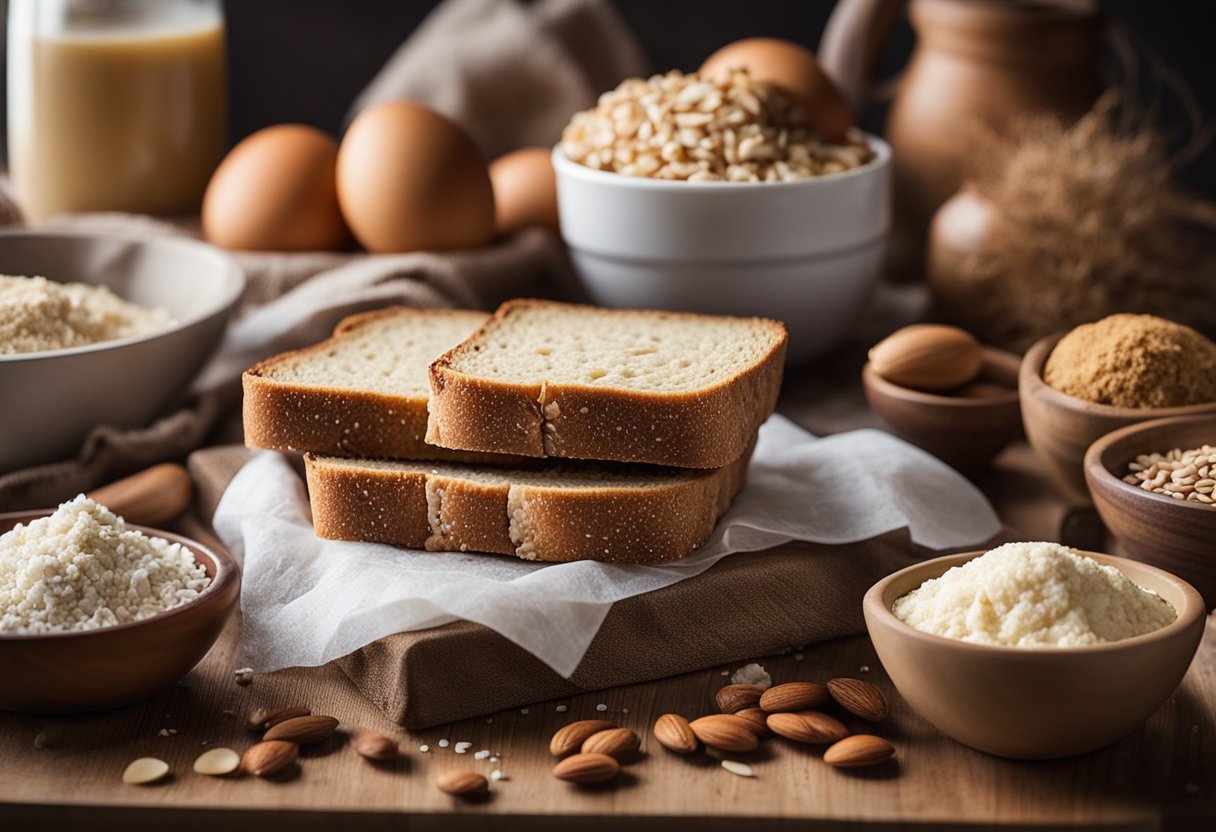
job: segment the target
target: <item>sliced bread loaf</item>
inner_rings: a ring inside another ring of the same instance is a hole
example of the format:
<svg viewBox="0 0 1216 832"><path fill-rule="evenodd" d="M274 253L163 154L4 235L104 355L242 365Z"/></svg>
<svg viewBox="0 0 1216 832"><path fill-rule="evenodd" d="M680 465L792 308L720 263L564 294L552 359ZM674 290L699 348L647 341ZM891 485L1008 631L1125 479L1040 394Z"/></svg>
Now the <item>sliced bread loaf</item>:
<svg viewBox="0 0 1216 832"><path fill-rule="evenodd" d="M783 324L771 320L650 311L616 310L535 300L505 302L477 332L434 362L430 368L431 393L426 441L446 448L507 453L533 457L558 457L650 463L690 468L721 468L738 459L774 408L780 388L787 338Z"/></svg>
<svg viewBox="0 0 1216 832"><path fill-rule="evenodd" d="M423 310L395 307L348 317L339 324L331 338L308 348L273 356L243 374L243 416L246 445L274 450L404 458L486 460L487 454L459 453L424 444L428 391L427 366L439 355L474 332L490 316L481 312L457 310Z"/></svg>
<svg viewBox="0 0 1216 832"><path fill-rule="evenodd" d="M569 561L585 559L616 562L653 563L681 558L704 542L744 481L751 446L726 468L697 471L606 463L529 464L508 468L454 464L346 459L309 454L304 457L316 535L322 538L386 543L436 551L472 551L505 554L538 561Z"/></svg>

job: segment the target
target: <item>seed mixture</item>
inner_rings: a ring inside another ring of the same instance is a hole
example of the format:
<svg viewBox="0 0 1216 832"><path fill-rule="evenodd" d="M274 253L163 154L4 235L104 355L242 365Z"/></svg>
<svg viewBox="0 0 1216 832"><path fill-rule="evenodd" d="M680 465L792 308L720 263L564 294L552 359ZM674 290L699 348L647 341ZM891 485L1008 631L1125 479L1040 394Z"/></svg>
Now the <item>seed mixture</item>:
<svg viewBox="0 0 1216 832"><path fill-rule="evenodd" d="M1078 326L1060 340L1044 366L1043 379L1050 386L1064 393L1090 402L1127 408L1159 408L1183 406L1216 401L1216 344L1188 326L1150 315L1115 314L1094 323Z"/></svg>
<svg viewBox="0 0 1216 832"><path fill-rule="evenodd" d="M210 584L210 579L189 551L180 545L127 528L123 519L82 494L60 506L53 515L17 526L0 537L0 633L24 634L87 630L139 621L193 600Z"/></svg>
<svg viewBox="0 0 1216 832"><path fill-rule="evenodd" d="M797 181L856 168L869 162L874 154L857 132L846 146L824 142L808 129L802 109L779 88L753 81L745 70L734 70L725 79L713 80L675 71L645 79L631 78L601 96L596 107L576 114L563 132L562 145L567 158L589 167L637 177L687 181L768 182Z"/></svg>
<svg viewBox="0 0 1216 832"><path fill-rule="evenodd" d="M1123 477L1124 481L1154 493L1162 494L1176 499L1196 502L1210 506L1214 504L1213 492L1216 488L1216 447L1206 444L1201 447L1184 451L1176 448L1166 452L1140 455L1128 465L1128 474Z"/></svg>
<svg viewBox="0 0 1216 832"><path fill-rule="evenodd" d="M123 300L106 287L77 283L60 284L42 277L0 276L0 356L65 349L124 338L158 333L172 326L174 322L166 310L145 307Z"/></svg>
<svg viewBox="0 0 1216 832"><path fill-rule="evenodd" d="M1075 647L1112 642L1152 632L1171 623L1178 616L1171 605L1155 593L1137 585L1119 571L1056 543L1018 543L1002 545L963 565L954 568L896 600L892 610L896 617L923 632L974 643L1031 648Z"/></svg>

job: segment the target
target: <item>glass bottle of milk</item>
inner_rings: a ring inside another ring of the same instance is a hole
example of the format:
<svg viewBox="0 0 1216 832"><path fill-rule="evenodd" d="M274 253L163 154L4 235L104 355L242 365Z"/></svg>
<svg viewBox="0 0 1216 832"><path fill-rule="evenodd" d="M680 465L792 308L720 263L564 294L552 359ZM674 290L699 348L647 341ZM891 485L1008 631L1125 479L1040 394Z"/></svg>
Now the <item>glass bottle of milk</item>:
<svg viewBox="0 0 1216 832"><path fill-rule="evenodd" d="M226 146L228 125L227 67L222 6L219 0L10 0L8 15L8 139L10 172L26 217L36 220L64 212L121 211L165 215L197 212L207 182Z"/></svg>

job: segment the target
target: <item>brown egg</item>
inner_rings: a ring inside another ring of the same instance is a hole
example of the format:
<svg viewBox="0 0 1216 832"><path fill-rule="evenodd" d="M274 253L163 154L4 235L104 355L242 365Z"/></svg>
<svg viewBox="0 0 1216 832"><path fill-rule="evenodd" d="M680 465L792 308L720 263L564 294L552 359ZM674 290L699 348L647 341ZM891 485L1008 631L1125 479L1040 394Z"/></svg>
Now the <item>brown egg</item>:
<svg viewBox="0 0 1216 832"><path fill-rule="evenodd" d="M493 187L496 232L502 234L537 225L559 232L556 184L556 178L551 159L551 150L547 148L533 147L520 149L504 155L490 164L489 173Z"/></svg>
<svg viewBox="0 0 1216 832"><path fill-rule="evenodd" d="M218 166L207 187L202 208L203 231L208 240L228 249L280 251L333 250L347 247L350 237L338 205L335 176L338 144L324 132L304 125L287 124L269 127L252 134L237 145Z"/></svg>
<svg viewBox="0 0 1216 832"><path fill-rule="evenodd" d="M494 201L488 170L472 140L455 123L427 108L409 101L389 101L368 108L352 122L339 149L337 171L338 196L344 217L358 240L371 252L396 252L472 248L489 244L494 234Z"/></svg>
<svg viewBox="0 0 1216 832"><path fill-rule="evenodd" d="M699 74L708 78L719 77L732 69L745 68L754 80L766 82L782 88L802 104L811 128L831 142L844 142L847 130L855 124L852 109L820 67L813 53L798 44L775 38L749 38L726 45L712 54L700 67Z"/></svg>

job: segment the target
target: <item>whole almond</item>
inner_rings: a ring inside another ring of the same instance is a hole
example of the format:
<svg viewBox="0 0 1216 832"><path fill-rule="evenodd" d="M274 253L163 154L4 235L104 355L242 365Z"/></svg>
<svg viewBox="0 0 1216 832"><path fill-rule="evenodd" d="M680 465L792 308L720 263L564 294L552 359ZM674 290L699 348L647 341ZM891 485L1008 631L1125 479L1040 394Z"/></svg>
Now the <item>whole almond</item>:
<svg viewBox="0 0 1216 832"><path fill-rule="evenodd" d="M88 496L132 524L158 526L182 513L190 504L193 497L193 482L187 470L179 464L162 463L89 492Z"/></svg>
<svg viewBox="0 0 1216 832"><path fill-rule="evenodd" d="M719 714L702 717L690 723L690 727L696 737L707 746L726 752L744 752L754 750L758 745L758 737L746 720L733 715Z"/></svg>
<svg viewBox="0 0 1216 832"><path fill-rule="evenodd" d="M869 352L870 368L879 376L894 384L919 390L934 391L947 390L965 385L977 376L983 363L983 348L977 339L969 333L956 327L936 324L915 324L899 330L877 344Z"/></svg>
<svg viewBox="0 0 1216 832"><path fill-rule="evenodd" d="M244 771L255 776L268 776L280 772L294 764L299 755L299 747L296 743L282 740L271 740L258 743L250 747L242 757L241 766Z"/></svg>
<svg viewBox="0 0 1216 832"><path fill-rule="evenodd" d="M436 785L444 793L455 796L465 796L483 793L488 790L488 782L485 776L471 770L452 770L444 773L437 778Z"/></svg>
<svg viewBox="0 0 1216 832"><path fill-rule="evenodd" d="M764 689L756 685L746 684L730 684L719 689L715 695L716 704L722 713L731 714L743 709L757 706L763 693Z"/></svg>
<svg viewBox="0 0 1216 832"><path fill-rule="evenodd" d="M661 716L656 720L653 730L653 735L660 744L669 750L679 753L690 753L696 750L698 746L698 741L688 722L683 716L669 713Z"/></svg>
<svg viewBox="0 0 1216 832"><path fill-rule="evenodd" d="M860 734L851 736L839 741L825 751L823 759L827 764L840 768L857 768L871 766L884 762L895 755L895 747L886 740L876 736Z"/></svg>
<svg viewBox="0 0 1216 832"><path fill-rule="evenodd" d="M580 784L590 784L603 782L613 779L619 772L620 766L616 758L600 753L577 753L562 760L553 768L553 774L557 779Z"/></svg>
<svg viewBox="0 0 1216 832"><path fill-rule="evenodd" d="M767 714L758 707L753 708L747 708L737 712L732 715L745 721L750 729L759 737L764 738L772 736L772 732L767 725Z"/></svg>
<svg viewBox="0 0 1216 832"><path fill-rule="evenodd" d="M767 719L768 727L778 735L798 742L810 744L824 744L836 742L850 735L848 730L838 719L816 711L802 711L800 712L785 712L770 714Z"/></svg>
<svg viewBox="0 0 1216 832"><path fill-rule="evenodd" d="M791 682L774 686L763 692L758 705L764 711L770 713L799 711L819 708L828 703L829 699L828 692L824 686L813 682Z"/></svg>
<svg viewBox="0 0 1216 832"><path fill-rule="evenodd" d="M847 711L857 716L872 722L882 721L888 714L888 704L880 689L868 682L851 678L837 678L827 682L827 691L836 702Z"/></svg>
<svg viewBox="0 0 1216 832"><path fill-rule="evenodd" d="M135 785L145 785L157 782L170 773L170 767L166 762L158 758L148 757L143 757L133 760L124 771L122 777L124 783Z"/></svg>
<svg viewBox="0 0 1216 832"><path fill-rule="evenodd" d="M283 740L300 744L318 743L331 737L339 724L338 720L330 716L318 715L309 715L290 718L271 726L263 736L263 740Z"/></svg>
<svg viewBox="0 0 1216 832"><path fill-rule="evenodd" d="M356 734L352 741L352 747L355 752L366 759L378 761L393 759L399 755L400 751L398 742L384 735L368 731L364 731Z"/></svg>
<svg viewBox="0 0 1216 832"><path fill-rule="evenodd" d="M605 730L617 727L612 723L602 720L581 720L562 727L551 738L549 750L554 757L562 757L579 750L588 737Z"/></svg>
<svg viewBox="0 0 1216 832"><path fill-rule="evenodd" d="M311 715L311 710L306 707L298 706L272 709L262 708L256 709L249 714L246 720L245 727L251 731L264 731L281 722L297 717Z"/></svg>
<svg viewBox="0 0 1216 832"><path fill-rule="evenodd" d="M596 733L586 739L581 746L581 753L598 753L605 754L623 762L635 756L640 748L640 737L630 729L624 727L607 729Z"/></svg>

